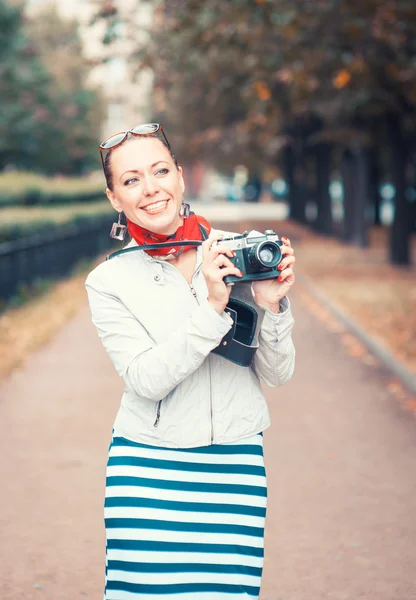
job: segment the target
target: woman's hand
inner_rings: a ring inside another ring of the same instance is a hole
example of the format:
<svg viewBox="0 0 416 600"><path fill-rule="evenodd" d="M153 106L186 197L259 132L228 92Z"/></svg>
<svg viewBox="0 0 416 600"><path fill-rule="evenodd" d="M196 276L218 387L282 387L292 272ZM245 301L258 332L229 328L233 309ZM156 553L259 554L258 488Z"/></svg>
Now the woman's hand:
<svg viewBox="0 0 416 600"><path fill-rule="evenodd" d="M228 275L234 275L241 277L242 273L229 259L236 255L228 246L219 246L214 243L224 237L224 234L214 233L202 244L202 272L205 278L208 289L208 300L218 314L222 314L228 302L232 287L225 284L223 278Z"/></svg>
<svg viewBox="0 0 416 600"><path fill-rule="evenodd" d="M289 239L283 236L281 239L284 245L280 246L283 258L278 267L280 274L277 279L259 281L253 282L252 286L255 296L255 300L258 305L269 309L273 312L278 313L280 309L279 304L281 299L286 296L295 279L293 268L295 261L294 252Z"/></svg>

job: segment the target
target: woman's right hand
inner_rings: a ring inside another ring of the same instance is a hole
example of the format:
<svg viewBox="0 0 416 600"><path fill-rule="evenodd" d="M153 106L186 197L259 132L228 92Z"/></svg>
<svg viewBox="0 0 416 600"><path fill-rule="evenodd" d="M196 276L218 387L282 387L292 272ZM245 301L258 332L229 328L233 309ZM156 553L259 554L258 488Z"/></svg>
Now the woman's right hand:
<svg viewBox="0 0 416 600"><path fill-rule="evenodd" d="M202 243L202 272L205 278L208 289L208 300L218 314L222 314L228 302L232 287L231 285L227 286L222 279L228 275L242 276L241 271L229 260L235 256L233 251L225 245L218 246L215 242L223 238L225 234L213 233Z"/></svg>

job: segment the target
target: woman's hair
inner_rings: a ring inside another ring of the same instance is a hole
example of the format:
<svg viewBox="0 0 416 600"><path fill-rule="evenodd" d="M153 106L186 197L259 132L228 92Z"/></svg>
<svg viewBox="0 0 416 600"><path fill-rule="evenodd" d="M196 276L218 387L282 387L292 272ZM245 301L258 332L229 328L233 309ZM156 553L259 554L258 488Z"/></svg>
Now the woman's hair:
<svg viewBox="0 0 416 600"><path fill-rule="evenodd" d="M110 150L108 151L104 161L104 173L107 185L108 188L113 192L113 176L111 168L111 155L114 150ZM166 143L163 139L157 137L158 140L168 149L169 153L172 158L177 169L179 169L178 163L170 147ZM146 138L155 138L155 135L142 135L138 136L133 136L122 143L128 143L129 139Z"/></svg>

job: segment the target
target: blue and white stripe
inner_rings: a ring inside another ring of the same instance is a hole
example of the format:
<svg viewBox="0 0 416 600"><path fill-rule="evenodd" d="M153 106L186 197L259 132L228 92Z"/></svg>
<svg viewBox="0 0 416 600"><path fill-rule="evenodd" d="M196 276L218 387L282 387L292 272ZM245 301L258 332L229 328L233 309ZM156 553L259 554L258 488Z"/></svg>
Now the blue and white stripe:
<svg viewBox="0 0 416 600"><path fill-rule="evenodd" d="M264 556L264 527L266 511L267 491L263 455L263 439L260 434L236 443L186 449L168 449L141 444L119 437L114 437L110 449L107 470L105 517L107 543L106 554L107 559L105 600L256 600L259 596Z"/></svg>

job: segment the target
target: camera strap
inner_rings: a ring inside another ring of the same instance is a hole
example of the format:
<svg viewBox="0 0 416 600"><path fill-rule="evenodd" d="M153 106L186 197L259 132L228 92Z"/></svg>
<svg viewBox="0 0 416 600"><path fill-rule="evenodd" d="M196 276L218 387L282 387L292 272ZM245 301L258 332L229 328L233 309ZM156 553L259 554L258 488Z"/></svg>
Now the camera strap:
<svg viewBox="0 0 416 600"><path fill-rule="evenodd" d="M199 229L203 240L175 240L151 244L140 245L129 248L122 249L112 253L106 257L106 260L110 260L110 259L120 255L125 254L136 251L143 250L156 250L160 248L178 247L189 246L199 246L209 237L203 226L199 222Z"/></svg>
<svg viewBox="0 0 416 600"><path fill-rule="evenodd" d="M189 240L185 241L180 241L164 242L152 244L148 244L140 246L136 246L129 248L122 249L114 252L106 257L106 260L109 260L117 256L141 250L150 250L157 249L165 247L169 247L176 246L174 247L187 246L197 246L202 245L203 241L196 241Z"/></svg>

